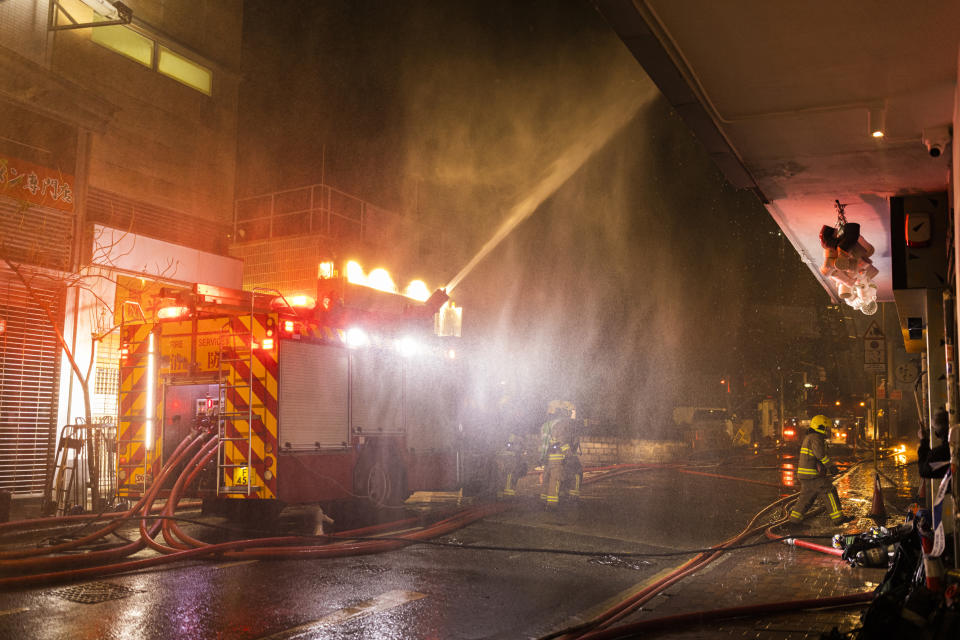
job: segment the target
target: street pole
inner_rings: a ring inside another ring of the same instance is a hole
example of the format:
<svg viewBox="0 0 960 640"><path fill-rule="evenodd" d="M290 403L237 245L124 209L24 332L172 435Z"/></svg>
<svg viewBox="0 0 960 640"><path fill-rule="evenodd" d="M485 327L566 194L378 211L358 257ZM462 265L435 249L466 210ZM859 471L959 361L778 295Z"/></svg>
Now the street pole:
<svg viewBox="0 0 960 640"><path fill-rule="evenodd" d="M874 466L875 472L879 472L878 459L878 446L879 424L879 374L874 374L873 397L874 395L873 402L874 405L872 409L874 428L873 438L874 450Z"/></svg>
<svg viewBox="0 0 960 640"><path fill-rule="evenodd" d="M927 354L925 351L921 353L920 382L921 391L918 400L918 408L920 415L921 429L928 439L928 442L932 442L932 430L929 418L929 387L927 377L928 373ZM932 509L932 493L929 489L923 492L925 496L924 505L927 510ZM921 478L921 484L925 479Z"/></svg>
<svg viewBox="0 0 960 640"><path fill-rule="evenodd" d="M776 439L778 443L783 436L784 422L785 418L784 413L785 409L784 404L784 378L782 368L780 368L779 371L779 408L778 423L779 427Z"/></svg>

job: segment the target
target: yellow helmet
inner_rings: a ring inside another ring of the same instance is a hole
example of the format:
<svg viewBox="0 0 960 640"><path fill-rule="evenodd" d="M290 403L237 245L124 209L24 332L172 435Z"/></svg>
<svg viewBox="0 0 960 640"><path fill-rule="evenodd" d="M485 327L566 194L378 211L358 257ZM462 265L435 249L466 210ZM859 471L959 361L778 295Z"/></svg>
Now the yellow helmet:
<svg viewBox="0 0 960 640"><path fill-rule="evenodd" d="M826 434L827 430L831 423L830 419L823 415L815 415L810 422L810 428L815 431L822 434Z"/></svg>

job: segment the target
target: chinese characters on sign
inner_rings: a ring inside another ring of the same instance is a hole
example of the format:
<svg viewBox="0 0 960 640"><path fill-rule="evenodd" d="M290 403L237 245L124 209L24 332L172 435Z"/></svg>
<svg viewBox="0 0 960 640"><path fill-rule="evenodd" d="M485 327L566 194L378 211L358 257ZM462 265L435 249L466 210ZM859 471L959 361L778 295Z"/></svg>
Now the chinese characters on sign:
<svg viewBox="0 0 960 640"><path fill-rule="evenodd" d="M46 206L69 212L73 212L73 176L15 158L0 156L0 195L4 195L35 204Z"/></svg>

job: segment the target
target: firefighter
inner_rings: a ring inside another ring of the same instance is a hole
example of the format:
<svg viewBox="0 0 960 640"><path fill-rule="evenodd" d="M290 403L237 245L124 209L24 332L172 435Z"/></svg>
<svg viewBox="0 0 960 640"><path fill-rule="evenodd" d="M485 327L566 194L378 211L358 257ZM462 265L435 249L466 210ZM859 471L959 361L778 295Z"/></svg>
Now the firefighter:
<svg viewBox="0 0 960 640"><path fill-rule="evenodd" d="M541 430L541 459L544 465L543 488L540 496L548 510L559 505L561 494L573 500L579 499L582 479L582 467L579 460L579 441L575 419L575 408L569 403L556 404L552 403L550 413L553 417L544 424Z"/></svg>
<svg viewBox="0 0 960 640"><path fill-rule="evenodd" d="M839 526L853 519L843 515L839 496L831 478L838 473L838 469L830 460L826 446L826 434L830 424L830 419L823 415L817 415L812 418L806 435L801 445L797 474L801 487L800 493L790 513L789 520L791 524L796 525L802 521L804 514L817 498L820 499L832 523Z"/></svg>
<svg viewBox="0 0 960 640"><path fill-rule="evenodd" d="M526 474L526 464L524 457L522 440L518 435L511 433L501 449L497 454L495 462L497 475L497 498L514 498L517 494L517 486L519 479Z"/></svg>

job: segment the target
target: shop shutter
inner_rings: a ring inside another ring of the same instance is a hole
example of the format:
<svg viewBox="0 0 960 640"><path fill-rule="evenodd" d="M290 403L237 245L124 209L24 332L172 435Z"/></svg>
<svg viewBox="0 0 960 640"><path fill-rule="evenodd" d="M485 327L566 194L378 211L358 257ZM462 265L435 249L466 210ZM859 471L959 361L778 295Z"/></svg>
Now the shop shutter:
<svg viewBox="0 0 960 640"><path fill-rule="evenodd" d="M57 270L69 270L73 238L74 213L35 205L30 205L5 197L0 197L0 238L3 244L3 255L19 263L35 265Z"/></svg>
<svg viewBox="0 0 960 640"><path fill-rule="evenodd" d="M279 414L278 439L281 447L295 450L343 447L349 440L348 423L347 352L341 347L310 344L289 340L281 340L279 359Z"/></svg>
<svg viewBox="0 0 960 640"><path fill-rule="evenodd" d="M54 331L44 312L28 294L20 281L4 265L0 264L0 316L5 322L5 330L0 336L0 488L18 495L39 495L43 493L48 466L53 460L60 351ZM31 283L37 293L54 311L55 317L59 317L61 302L53 290Z"/></svg>

